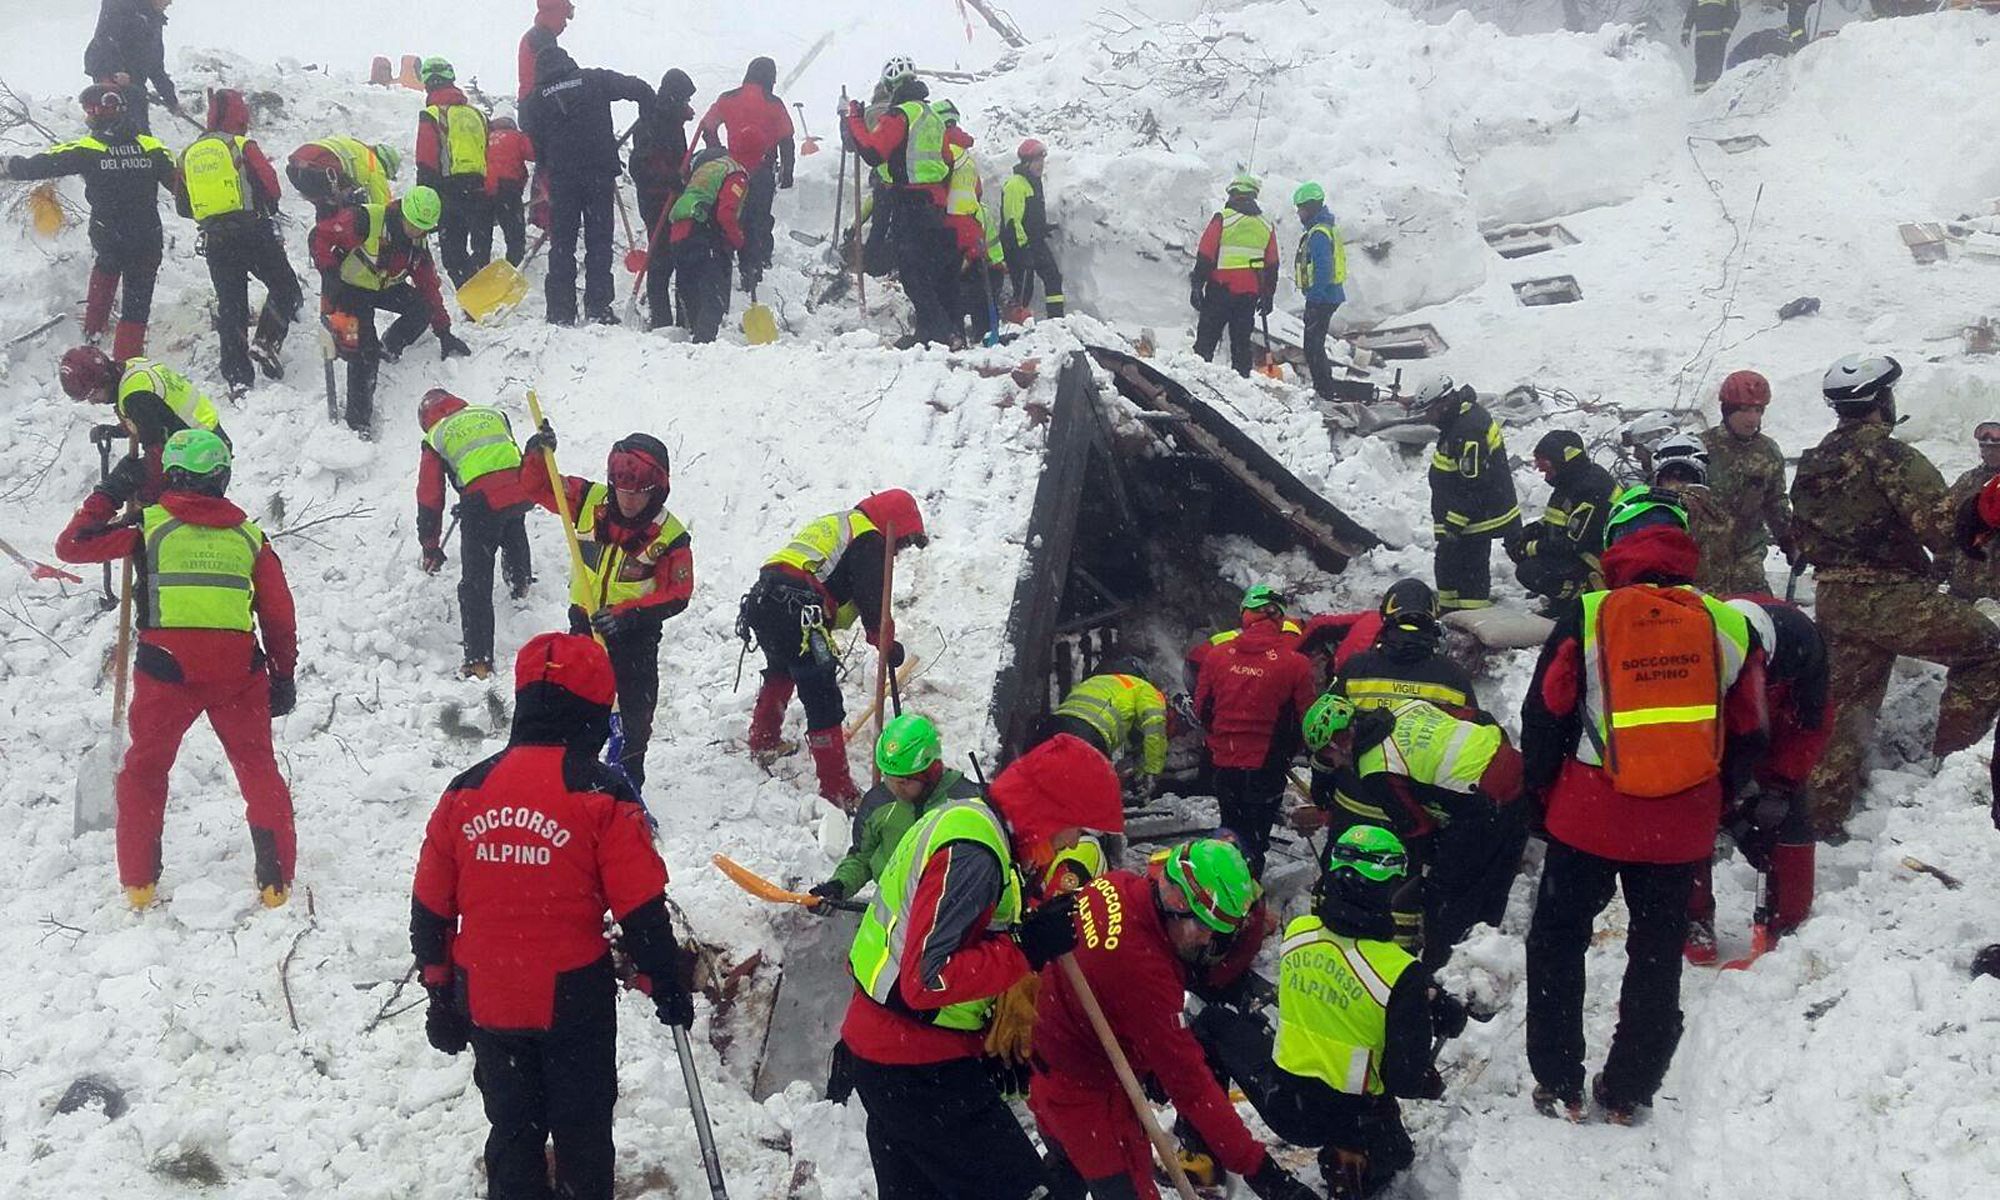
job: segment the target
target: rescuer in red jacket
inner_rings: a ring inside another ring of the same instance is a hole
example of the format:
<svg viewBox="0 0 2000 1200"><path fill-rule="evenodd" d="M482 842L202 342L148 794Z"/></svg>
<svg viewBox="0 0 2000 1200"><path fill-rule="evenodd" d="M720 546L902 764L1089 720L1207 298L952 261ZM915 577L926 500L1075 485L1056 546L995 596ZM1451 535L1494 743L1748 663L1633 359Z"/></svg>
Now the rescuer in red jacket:
<svg viewBox="0 0 2000 1200"><path fill-rule="evenodd" d="M679 304L696 343L713 343L728 309L732 253L745 250L750 177L736 160L721 150L707 150L698 155L686 186L669 211L668 241L677 281Z"/></svg>
<svg viewBox="0 0 2000 1200"><path fill-rule="evenodd" d="M1205 964L1212 942L1234 933L1254 909L1258 888L1240 851L1225 841L1205 839L1176 846L1144 876L1121 870L1107 872L1077 892L1075 960L1136 1075L1155 1080L1222 1167L1241 1175L1262 1200L1306 1200L1316 1195L1275 1162L1244 1125L1206 1063L1203 1050L1182 1019L1191 970ZM1044 967L1033 1038L1037 1064L1028 1101L1049 1148L1052 1195L1077 1195L1079 1182L1094 1196L1128 1196L1156 1200L1150 1143L1064 971Z"/></svg>
<svg viewBox="0 0 2000 1200"><path fill-rule="evenodd" d="M496 115L489 124L485 186L486 202L481 212L481 221L472 229L472 255L481 266L492 261L494 228L497 224L503 235L506 261L519 267L526 254L526 190L529 176L528 165L536 160L532 141L519 128L514 118Z"/></svg>
<svg viewBox="0 0 2000 1200"><path fill-rule="evenodd" d="M432 388L419 403L418 418L423 433L417 489L417 530L423 571L435 574L447 561L442 539L447 480L459 498L452 510L459 516L461 576L458 594L465 657L461 675L484 680L492 673L494 625L492 593L495 556L499 556L511 598L522 599L534 579L524 517L532 503L521 483L521 458L505 414L488 406L474 407L442 388Z"/></svg>
<svg viewBox="0 0 2000 1200"><path fill-rule="evenodd" d="M721 147L718 128L726 129L728 155L748 174L748 192L743 217L745 232L740 265L745 291L753 291L772 260L774 227L771 209L776 190L792 188L795 151L793 122L784 101L775 95L777 70L773 59L759 56L748 64L742 85L719 95L698 124L697 136L709 148ZM695 146L689 145L689 167Z"/></svg>
<svg viewBox="0 0 2000 1200"><path fill-rule="evenodd" d="M1193 701L1204 731L1223 827L1236 833L1255 874L1261 877L1271 829L1283 800L1289 764L1302 745L1301 720L1316 696L1312 663L1296 649L1298 638L1287 629L1282 597L1259 585L1264 600L1238 636L1213 648L1202 664Z"/></svg>
<svg viewBox="0 0 2000 1200"><path fill-rule="evenodd" d="M616 1098L616 973L603 925L606 912L620 926L622 947L663 1024L688 1028L694 1019L683 952L674 937L662 891L668 879L636 796L619 773L597 759L608 732L614 681L605 651L588 637L550 633L533 638L517 656L515 714L507 748L452 780L430 818L415 875L410 940L430 1002L425 1033L435 1049L456 1056L470 1043L491 1132L484 1150L490 1197L500 1200L550 1196L545 1145L553 1136L556 1192L565 1196L609 1198L613 1187L612 1107Z"/></svg>

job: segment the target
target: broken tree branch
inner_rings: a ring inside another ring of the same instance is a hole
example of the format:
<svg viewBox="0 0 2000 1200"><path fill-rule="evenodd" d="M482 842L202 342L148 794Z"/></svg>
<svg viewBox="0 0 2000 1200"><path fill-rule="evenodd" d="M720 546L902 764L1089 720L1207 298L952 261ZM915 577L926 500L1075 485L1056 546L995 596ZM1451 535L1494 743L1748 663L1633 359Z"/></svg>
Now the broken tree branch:
<svg viewBox="0 0 2000 1200"><path fill-rule="evenodd" d="M290 1025L294 1032L301 1031L289 982L289 970L302 938L316 927L316 914L314 896L311 887L307 886L305 893L307 921L294 937L280 964L281 988Z"/></svg>
<svg viewBox="0 0 2000 1200"><path fill-rule="evenodd" d="M997 11L985 0L963 0L964 3L978 13L1003 41L1012 48L1018 49L1027 46L1027 40L1012 21Z"/></svg>
<svg viewBox="0 0 2000 1200"><path fill-rule="evenodd" d="M370 1033L390 1017L390 1011L417 973L417 964L413 961L409 968L373 1017L366 1023L361 1031L364 1035Z"/></svg>

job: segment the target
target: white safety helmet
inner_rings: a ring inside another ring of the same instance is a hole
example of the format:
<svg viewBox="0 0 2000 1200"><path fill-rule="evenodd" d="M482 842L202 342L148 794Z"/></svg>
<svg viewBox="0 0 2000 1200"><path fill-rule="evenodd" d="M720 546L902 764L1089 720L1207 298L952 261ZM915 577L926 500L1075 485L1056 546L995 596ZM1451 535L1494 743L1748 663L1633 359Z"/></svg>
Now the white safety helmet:
<svg viewBox="0 0 2000 1200"><path fill-rule="evenodd" d="M887 60L882 69L881 78L884 83L894 84L917 73L917 68L913 59L904 55L898 55Z"/></svg>
<svg viewBox="0 0 2000 1200"><path fill-rule="evenodd" d="M1888 356L1864 356L1855 354L1843 357L1829 367L1823 379L1823 395L1829 406L1878 402L1890 395L1891 388L1900 378L1903 368L1895 358Z"/></svg>
<svg viewBox="0 0 2000 1200"><path fill-rule="evenodd" d="M1422 384L1412 395L1409 407L1417 410L1426 409L1456 393L1458 387L1452 377L1445 375L1440 375Z"/></svg>
<svg viewBox="0 0 2000 1200"><path fill-rule="evenodd" d="M1660 442L1652 451L1652 461L1655 485L1660 484L1659 475L1668 468L1677 468L1693 474L1696 484L1707 485L1708 452L1699 439L1685 433L1676 433Z"/></svg>

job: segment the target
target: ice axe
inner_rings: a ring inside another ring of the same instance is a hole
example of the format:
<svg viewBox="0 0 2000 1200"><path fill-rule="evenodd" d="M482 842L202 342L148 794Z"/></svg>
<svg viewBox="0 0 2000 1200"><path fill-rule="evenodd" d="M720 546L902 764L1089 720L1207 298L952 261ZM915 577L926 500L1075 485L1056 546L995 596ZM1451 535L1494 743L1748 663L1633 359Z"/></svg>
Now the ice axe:
<svg viewBox="0 0 2000 1200"><path fill-rule="evenodd" d="M819 139L811 134L807 126L804 107L802 103L794 102L793 107L798 113L800 129L803 137L799 152L801 156L811 156L819 151Z"/></svg>

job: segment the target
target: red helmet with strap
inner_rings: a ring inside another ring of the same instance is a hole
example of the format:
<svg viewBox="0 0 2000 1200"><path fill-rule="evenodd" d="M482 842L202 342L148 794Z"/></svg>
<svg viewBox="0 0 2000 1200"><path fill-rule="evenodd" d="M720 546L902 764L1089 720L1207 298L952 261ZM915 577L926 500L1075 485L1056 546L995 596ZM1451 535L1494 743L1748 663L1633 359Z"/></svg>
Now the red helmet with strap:
<svg viewBox="0 0 2000 1200"><path fill-rule="evenodd" d="M1047 148L1040 140L1033 138L1027 138L1020 143L1017 152L1018 160L1025 161L1047 157Z"/></svg>
<svg viewBox="0 0 2000 1200"><path fill-rule="evenodd" d="M418 415L421 429L427 432L445 418L466 408L467 402L442 388L433 388L426 392L420 401Z"/></svg>
<svg viewBox="0 0 2000 1200"><path fill-rule="evenodd" d="M670 491L670 457L666 446L652 435L635 432L615 443L607 459L607 479L613 488L631 491L654 491L664 495Z"/></svg>
<svg viewBox="0 0 2000 1200"><path fill-rule="evenodd" d="M1726 377L1721 386L1719 396L1721 409L1725 412L1742 408L1764 409L1769 405L1772 395L1768 380L1758 372L1747 370L1739 370Z"/></svg>
<svg viewBox="0 0 2000 1200"><path fill-rule="evenodd" d="M58 374L61 387L72 399L107 401L108 397L103 394L115 373L115 364L102 350L94 346L84 345L67 350L61 357Z"/></svg>
<svg viewBox="0 0 2000 1200"><path fill-rule="evenodd" d="M928 544L928 537L922 514L915 499L907 490L896 488L876 493L859 502L855 507L880 529L892 529L898 544L909 543L920 547Z"/></svg>

